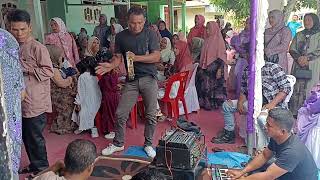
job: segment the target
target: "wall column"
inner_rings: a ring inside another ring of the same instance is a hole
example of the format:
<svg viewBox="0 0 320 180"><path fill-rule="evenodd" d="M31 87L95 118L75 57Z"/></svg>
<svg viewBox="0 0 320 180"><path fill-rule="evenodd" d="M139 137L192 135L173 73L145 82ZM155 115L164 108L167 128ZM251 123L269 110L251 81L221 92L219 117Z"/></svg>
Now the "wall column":
<svg viewBox="0 0 320 180"><path fill-rule="evenodd" d="M37 27L33 27L35 31L36 31L38 36L37 38L38 38L40 42L43 42L44 38L43 22L42 17L41 8L41 4L39 0L34 0L32 1L33 3L35 17L34 21L36 22Z"/></svg>
<svg viewBox="0 0 320 180"><path fill-rule="evenodd" d="M165 15L164 10L165 12L165 6L164 5L160 5L160 18L163 20L165 20Z"/></svg>
<svg viewBox="0 0 320 180"><path fill-rule="evenodd" d="M174 33L174 0L169 0L169 4L167 5L169 5L170 19L170 29L171 33Z"/></svg>
<svg viewBox="0 0 320 180"><path fill-rule="evenodd" d="M182 14L182 31L185 37L186 35L186 2L183 2L182 5L182 12L181 10Z"/></svg>
<svg viewBox="0 0 320 180"><path fill-rule="evenodd" d="M156 22L160 16L160 4L161 6L160 2L156 1L148 1L148 15L147 15L148 17L148 21L153 24L156 23Z"/></svg>
<svg viewBox="0 0 320 180"><path fill-rule="evenodd" d="M18 8L20 9L27 10L28 8L26 0L18 0Z"/></svg>

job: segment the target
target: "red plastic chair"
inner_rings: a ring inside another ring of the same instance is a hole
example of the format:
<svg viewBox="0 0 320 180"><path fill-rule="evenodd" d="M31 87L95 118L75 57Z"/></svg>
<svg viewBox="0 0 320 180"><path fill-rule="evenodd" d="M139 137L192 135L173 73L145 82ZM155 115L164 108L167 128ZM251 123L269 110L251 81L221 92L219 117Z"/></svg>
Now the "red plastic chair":
<svg viewBox="0 0 320 180"><path fill-rule="evenodd" d="M138 112L138 107L139 107L142 117L144 116L144 111L143 100L141 95L139 95L137 102L132 109L130 113L131 127L133 129L137 128Z"/></svg>
<svg viewBox="0 0 320 180"><path fill-rule="evenodd" d="M163 103L167 103L167 107L168 115L171 115L176 125L176 122L179 116L179 103L177 102L181 101L183 105L184 111L187 112L187 108L184 96L185 89L186 87L186 83L188 79L188 75L189 73L190 72L187 71L183 72L177 73L173 75L166 81L166 85L164 97L161 99L159 100L163 102ZM177 95L174 99L170 98L170 92L172 88L173 83L177 81L181 82L180 83ZM188 121L188 114L186 113L185 116Z"/></svg>

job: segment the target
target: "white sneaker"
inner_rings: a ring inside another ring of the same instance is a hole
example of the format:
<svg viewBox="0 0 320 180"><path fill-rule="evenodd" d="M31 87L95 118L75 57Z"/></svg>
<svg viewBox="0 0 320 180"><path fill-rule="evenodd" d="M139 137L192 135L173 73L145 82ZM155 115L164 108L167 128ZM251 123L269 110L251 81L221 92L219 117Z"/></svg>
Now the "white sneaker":
<svg viewBox="0 0 320 180"><path fill-rule="evenodd" d="M144 150L149 157L154 158L156 156L156 152L153 148L152 146L146 146L145 145Z"/></svg>
<svg viewBox="0 0 320 180"><path fill-rule="evenodd" d="M104 137L107 139L114 139L115 135L115 132L110 132L110 133L105 135Z"/></svg>
<svg viewBox="0 0 320 180"><path fill-rule="evenodd" d="M94 138L100 137L99 136L98 131L96 127L92 127L94 128L91 128L91 137Z"/></svg>
<svg viewBox="0 0 320 180"><path fill-rule="evenodd" d="M102 155L108 156L109 155L113 154L115 152L122 151L124 150L124 146L120 147L118 147L110 143L109 146L108 146L104 149L102 151Z"/></svg>

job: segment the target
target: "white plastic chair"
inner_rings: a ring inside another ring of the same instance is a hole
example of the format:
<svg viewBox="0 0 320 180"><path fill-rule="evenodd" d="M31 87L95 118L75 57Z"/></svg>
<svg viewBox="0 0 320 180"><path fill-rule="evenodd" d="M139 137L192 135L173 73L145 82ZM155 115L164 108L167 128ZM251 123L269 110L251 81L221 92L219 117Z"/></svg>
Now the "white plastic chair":
<svg viewBox="0 0 320 180"><path fill-rule="evenodd" d="M192 76L191 77L188 86L185 91L185 95L186 104L188 112L186 113L191 113L191 112L200 110L200 107L198 99L197 91L195 85L195 78L199 64L200 63L197 63L193 64ZM183 115L185 114L182 103L180 101L179 103L179 115Z"/></svg>
<svg viewBox="0 0 320 180"><path fill-rule="evenodd" d="M291 90L287 96L286 97L284 101L284 103L288 104L292 96L295 83L296 83L296 78L292 75L286 75L288 80L290 84Z"/></svg>

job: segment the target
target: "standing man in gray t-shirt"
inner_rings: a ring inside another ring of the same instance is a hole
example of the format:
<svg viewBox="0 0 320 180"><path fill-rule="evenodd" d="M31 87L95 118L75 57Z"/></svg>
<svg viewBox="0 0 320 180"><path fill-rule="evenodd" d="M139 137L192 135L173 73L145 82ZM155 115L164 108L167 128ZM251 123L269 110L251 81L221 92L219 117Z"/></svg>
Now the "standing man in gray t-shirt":
<svg viewBox="0 0 320 180"><path fill-rule="evenodd" d="M128 12L128 29L121 32L116 35L115 46L115 54L111 63L101 63L96 69L97 74L104 74L119 66L119 65L123 56L127 71L128 71L127 59L133 59L133 66L134 78L130 77L131 69L128 73L127 81L121 92L121 98L116 113L117 120L115 126L115 137L112 144L111 144L102 151L102 155L110 155L115 152L124 150L124 136L127 120L132 107L136 104L139 94L142 96L145 108L145 115L146 119L144 135L145 137L144 149L149 157L155 157L156 153L152 147L152 140L157 121L156 117L157 107L157 97L158 87L156 79L156 70L155 63L160 62L160 44L155 33L148 29L144 28L145 20L143 8L132 7Z"/></svg>

